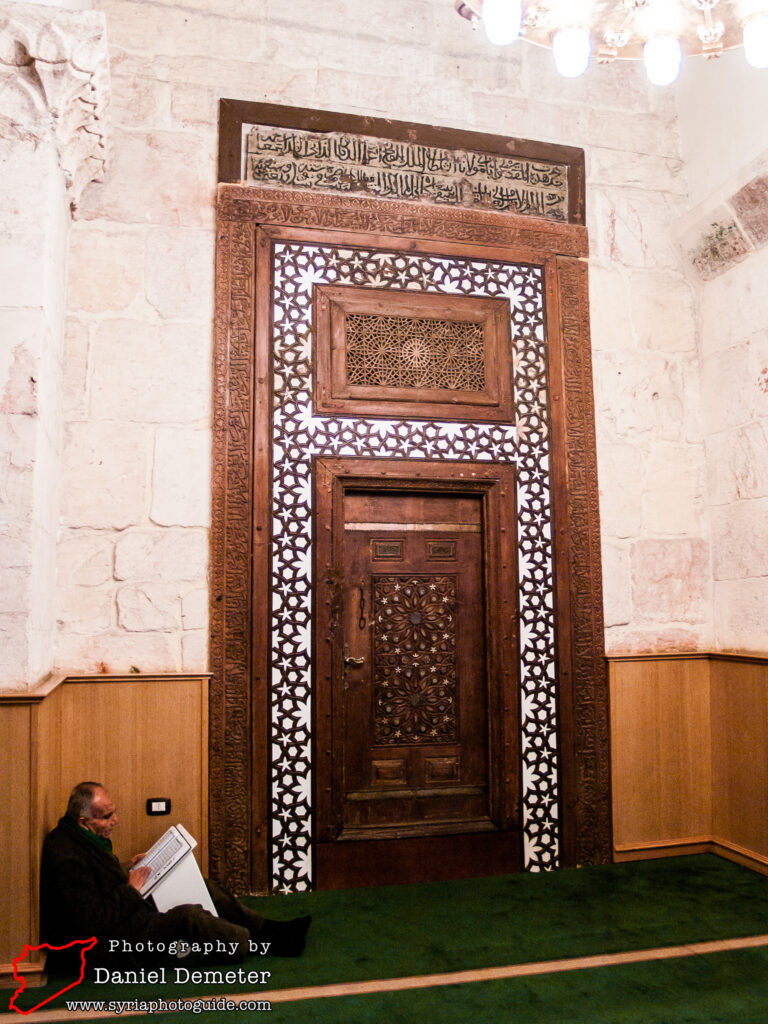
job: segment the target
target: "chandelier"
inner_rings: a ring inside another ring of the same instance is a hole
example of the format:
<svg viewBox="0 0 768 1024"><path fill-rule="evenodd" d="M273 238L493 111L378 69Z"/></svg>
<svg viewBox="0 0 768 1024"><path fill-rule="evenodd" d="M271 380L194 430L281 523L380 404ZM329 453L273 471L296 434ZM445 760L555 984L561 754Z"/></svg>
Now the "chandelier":
<svg viewBox="0 0 768 1024"><path fill-rule="evenodd" d="M566 77L577 77L586 71L593 57L599 63L609 63L617 59L643 59L649 80L656 85L668 85L677 78L684 55L695 54L716 58L725 50L743 46L748 63L757 68L768 68L768 0L536 0L455 0L456 11L475 26L482 23L489 40L499 46L507 45L521 37L534 44L551 47L557 70Z"/></svg>

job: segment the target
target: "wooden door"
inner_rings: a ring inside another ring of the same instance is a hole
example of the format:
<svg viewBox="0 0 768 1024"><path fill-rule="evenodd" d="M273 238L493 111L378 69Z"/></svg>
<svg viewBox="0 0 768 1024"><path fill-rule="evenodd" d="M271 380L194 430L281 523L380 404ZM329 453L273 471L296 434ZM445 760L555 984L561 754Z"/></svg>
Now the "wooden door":
<svg viewBox="0 0 768 1024"><path fill-rule="evenodd" d="M517 690L514 679L500 678L492 625L506 626L498 598L509 600L489 562L500 534L496 496L497 482L450 482L433 466L431 481L419 482L416 470L397 469L400 479L359 479L360 465L344 460L320 460L318 478L320 523L330 501L331 544L318 555L327 559L317 578L327 614L318 616L318 741L327 756L318 758L318 884L325 887L420 880L519 870L520 840L517 824Z"/></svg>

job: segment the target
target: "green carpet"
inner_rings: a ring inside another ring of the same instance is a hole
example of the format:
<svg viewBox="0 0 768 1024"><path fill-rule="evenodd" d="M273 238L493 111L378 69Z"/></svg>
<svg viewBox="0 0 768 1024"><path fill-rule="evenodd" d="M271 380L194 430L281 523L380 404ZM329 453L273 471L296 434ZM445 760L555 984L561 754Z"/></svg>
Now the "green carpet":
<svg viewBox="0 0 768 1024"><path fill-rule="evenodd" d="M249 901L266 916L285 918L305 913L314 915L306 952L298 961L252 957L243 967L271 970L272 977L259 996L269 999L268 989L406 976L600 954L768 933L768 879L713 855L703 855L540 874L526 874L431 884L264 897ZM276 1003L271 1015L281 1020L355 1021L411 1019L424 1000L441 1007L440 1016L421 1019L450 1021L455 1008L465 1006L463 1020L630 1021L731 1020L723 1018L669 1016L617 1016L610 999L617 998L624 1014L630 1013L635 983L650 1001L686 987L692 999L699 1000L702 988L696 980L696 964L728 1006L727 966L718 974L713 965L730 957L743 965L760 964L759 979L767 978L764 950L645 965L575 972L565 975L474 984L445 989L343 999L351 1015L338 1017L340 1000L322 1000L292 1005ZM80 999L167 998L238 991L237 985L218 990L202 986L99 986L85 983L67 995ZM578 1005L564 1014L569 994L607 1016L574 1016ZM46 996L43 988L24 993L20 1006L32 1006ZM486 1016L474 1016L473 999L487 1005ZM763 1024L768 1020L768 1000L762 987ZM509 1018L510 1001L519 999L522 1006ZM234 1024L242 1014L227 1013L223 1016ZM63 996L47 1008L63 1004Z"/></svg>
<svg viewBox="0 0 768 1024"><path fill-rule="evenodd" d="M313 913L308 957L302 958L300 984L316 984L449 971L640 949L768 933L768 879L712 854L538 874L524 874L424 885L338 891L265 898L254 903L265 916ZM279 971L275 983L281 987L298 983L293 970Z"/></svg>
<svg viewBox="0 0 768 1024"><path fill-rule="evenodd" d="M698 1024L765 1024L768 1019L768 951L763 949L676 960L588 970L531 978L470 984L433 989L318 1000L274 1005L269 1017L284 1024L482 1024ZM222 1018L229 1024L254 1024L262 1015L233 1012ZM173 1017L160 1014L151 1020L171 1024Z"/></svg>

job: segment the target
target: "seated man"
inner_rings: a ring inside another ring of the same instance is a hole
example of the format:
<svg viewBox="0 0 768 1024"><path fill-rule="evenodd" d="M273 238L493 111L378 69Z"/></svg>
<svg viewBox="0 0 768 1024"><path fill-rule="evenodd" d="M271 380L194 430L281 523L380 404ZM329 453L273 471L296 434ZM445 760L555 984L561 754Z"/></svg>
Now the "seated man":
<svg viewBox="0 0 768 1024"><path fill-rule="evenodd" d="M41 865L41 941L55 947L96 936L99 942L87 958L89 966L119 967L115 957L110 955L110 939L122 940L119 948L113 943L113 950L138 950L133 961L142 965L167 963L184 954L184 945L214 943L218 959L241 960L249 953L251 938L263 950L269 942L268 954L280 956L297 956L302 952L311 917L282 922L266 920L211 882L207 883L218 917L196 905L182 905L163 913L139 893L151 869L135 866L143 855L134 857L124 868L112 852L111 834L118 821L116 808L108 792L98 783L82 782L73 789L66 812L44 841ZM68 972L81 961L78 946L48 956L48 972Z"/></svg>

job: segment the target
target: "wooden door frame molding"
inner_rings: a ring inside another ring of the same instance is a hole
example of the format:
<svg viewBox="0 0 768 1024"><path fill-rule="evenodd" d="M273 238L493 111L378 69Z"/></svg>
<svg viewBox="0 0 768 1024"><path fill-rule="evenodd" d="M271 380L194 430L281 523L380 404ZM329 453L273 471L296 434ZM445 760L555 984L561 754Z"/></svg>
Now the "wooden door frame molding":
<svg viewBox="0 0 768 1024"><path fill-rule="evenodd" d="M547 263L548 348L552 429L554 532L559 619L558 625L561 840L561 862L564 867L611 860L610 777L607 676L604 655L599 518L587 284L587 235L582 225L553 223L529 217L315 193L220 185L218 194L214 362L210 630L210 781L209 834L211 875L240 892L268 889L269 800L267 766L269 689L268 598L269 573L271 410L270 353L256 347L255 337L270 327L271 237L311 238L318 227L348 244L358 236L375 234L382 244L403 248L435 240L441 251Z"/></svg>

